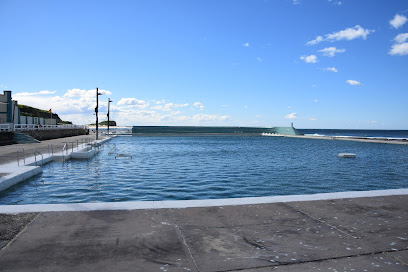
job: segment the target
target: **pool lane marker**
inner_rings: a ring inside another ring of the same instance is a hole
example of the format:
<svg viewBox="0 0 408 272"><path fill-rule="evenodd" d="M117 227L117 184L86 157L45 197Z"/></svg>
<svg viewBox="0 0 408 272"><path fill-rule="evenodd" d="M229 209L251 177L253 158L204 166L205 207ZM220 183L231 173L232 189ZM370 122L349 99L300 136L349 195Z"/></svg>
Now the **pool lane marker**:
<svg viewBox="0 0 408 272"><path fill-rule="evenodd" d="M259 197L234 198L228 199L187 200L165 201L141 201L119 202L82 203L48 204L9 205L0 205L0 213L10 213L41 212L85 211L106 210L128 210L151 209L180 208L203 207L228 206L262 204L288 202L296 202L339 199L370 197L377 197L399 195L408 195L408 189L391 189L389 190L355 191L330 193L325 193L305 195L289 195L281 196Z"/></svg>

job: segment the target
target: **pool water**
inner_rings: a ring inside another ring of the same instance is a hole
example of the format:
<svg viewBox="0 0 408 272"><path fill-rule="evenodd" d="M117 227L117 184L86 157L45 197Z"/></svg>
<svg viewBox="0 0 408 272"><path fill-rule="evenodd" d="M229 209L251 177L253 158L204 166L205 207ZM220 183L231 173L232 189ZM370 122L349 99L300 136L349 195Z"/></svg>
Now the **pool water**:
<svg viewBox="0 0 408 272"><path fill-rule="evenodd" d="M408 188L408 146L401 145L366 143L347 141L323 140L277 137L211 136L196 137L164 136L162 137L117 137L104 144L103 150L90 160L71 160L64 162L54 162L44 165L43 173L10 188L0 193L0 204L30 204L130 201L151 200L178 200L231 198L320 193L331 192ZM131 154L132 158L117 158L108 152L115 146L118 153ZM357 158L353 159L339 158L338 153L357 153Z"/></svg>

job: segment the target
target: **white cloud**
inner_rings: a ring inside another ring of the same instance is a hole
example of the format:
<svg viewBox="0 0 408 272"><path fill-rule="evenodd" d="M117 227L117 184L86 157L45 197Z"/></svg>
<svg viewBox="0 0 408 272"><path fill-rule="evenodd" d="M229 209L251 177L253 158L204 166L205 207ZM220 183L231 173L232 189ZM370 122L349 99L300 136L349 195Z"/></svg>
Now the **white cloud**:
<svg viewBox="0 0 408 272"><path fill-rule="evenodd" d="M396 29L397 29L405 24L408 20L408 18L406 16L398 14L396 14L393 19L389 21L390 24Z"/></svg>
<svg viewBox="0 0 408 272"><path fill-rule="evenodd" d="M244 43L243 46L245 47L249 47L250 46L248 42L246 43Z"/></svg>
<svg viewBox="0 0 408 272"><path fill-rule="evenodd" d="M199 114L192 116L192 120L195 121L201 122L202 121L224 121L230 118L230 116L225 115L221 116L217 115Z"/></svg>
<svg viewBox="0 0 408 272"><path fill-rule="evenodd" d="M317 62L317 58L316 55L311 55L309 56L302 56L299 58L303 60L307 63L315 63Z"/></svg>
<svg viewBox="0 0 408 272"><path fill-rule="evenodd" d="M293 0L293 5L298 5L302 2L300 0Z"/></svg>
<svg viewBox="0 0 408 272"><path fill-rule="evenodd" d="M262 115L257 115L254 117L258 118L262 117Z"/></svg>
<svg viewBox="0 0 408 272"><path fill-rule="evenodd" d="M307 119L310 121L316 121L317 119L312 117Z"/></svg>
<svg viewBox="0 0 408 272"><path fill-rule="evenodd" d="M51 91L43 90L45 91L35 92L27 92L17 93L13 95L15 96L28 96L45 95L53 94L57 91Z"/></svg>
<svg viewBox="0 0 408 272"><path fill-rule="evenodd" d="M336 53L342 53L346 51L345 49L338 49L335 47L328 47L321 50L318 50L318 52L322 52L324 56L333 57L334 57Z"/></svg>
<svg viewBox="0 0 408 272"><path fill-rule="evenodd" d="M316 99L313 101L317 103L319 101Z"/></svg>
<svg viewBox="0 0 408 272"><path fill-rule="evenodd" d="M299 119L300 117L301 116L297 115L297 113L292 113L287 115L286 114L285 119Z"/></svg>
<svg viewBox="0 0 408 272"><path fill-rule="evenodd" d="M402 33L398 35L397 35L394 40L395 40L395 42L399 43L403 43L407 41L408 39L408 33Z"/></svg>
<svg viewBox="0 0 408 272"><path fill-rule="evenodd" d="M147 108L150 104L150 103L143 100L139 100L134 98L123 98L116 104L119 105L132 106L142 108Z"/></svg>
<svg viewBox="0 0 408 272"><path fill-rule="evenodd" d="M347 80L346 82L351 85L356 86L362 86L362 83L358 81L354 80Z"/></svg>
<svg viewBox="0 0 408 272"><path fill-rule="evenodd" d="M322 36L317 36L315 40L312 40L306 43L306 45L314 45L319 43L323 41L324 40Z"/></svg>
<svg viewBox="0 0 408 272"><path fill-rule="evenodd" d="M184 107L190 106L189 105L188 103L183 104L167 103L163 106L164 105L159 105L151 107L151 109L155 109L163 111L170 111L175 108Z"/></svg>
<svg viewBox="0 0 408 272"><path fill-rule="evenodd" d="M389 53L391 55L407 55L408 53L408 42L406 42L404 43L396 44L392 45L392 47Z"/></svg>
<svg viewBox="0 0 408 272"><path fill-rule="evenodd" d="M244 108L247 109L248 107L249 106L245 105Z"/></svg>
<svg viewBox="0 0 408 272"><path fill-rule="evenodd" d="M338 70L334 67L328 67L323 70L327 71L338 72Z"/></svg>
<svg viewBox="0 0 408 272"><path fill-rule="evenodd" d="M262 62L262 59L259 57L257 57L257 60L260 62Z"/></svg>
<svg viewBox="0 0 408 272"><path fill-rule="evenodd" d="M199 102L196 102L192 105L195 107L201 109L199 110L204 110L204 106L203 103Z"/></svg>
<svg viewBox="0 0 408 272"><path fill-rule="evenodd" d="M359 38L361 38L365 40L370 33L374 32L374 30L365 29L360 26L361 25L356 25L355 27L349 28L336 32L330 34L326 34L324 38L321 36L319 36L314 40L307 42L306 45L312 45L317 44L323 41L331 41L329 42L344 40L353 40Z"/></svg>

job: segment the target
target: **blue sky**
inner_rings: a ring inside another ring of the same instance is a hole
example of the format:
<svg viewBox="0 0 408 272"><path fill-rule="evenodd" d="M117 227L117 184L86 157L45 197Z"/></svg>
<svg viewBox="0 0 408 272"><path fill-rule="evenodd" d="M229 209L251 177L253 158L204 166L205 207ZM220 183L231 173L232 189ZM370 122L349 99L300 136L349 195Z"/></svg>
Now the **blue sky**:
<svg viewBox="0 0 408 272"><path fill-rule="evenodd" d="M288 126L292 121L297 128L404 129L408 129L408 1L306 0L241 1L237 0L143 1L37 1L0 0L0 90L11 90L15 101L58 113L63 119L82 124L94 123L95 91L97 86L101 91L99 120L106 120L107 100L111 97L111 117L121 125L171 125Z"/></svg>

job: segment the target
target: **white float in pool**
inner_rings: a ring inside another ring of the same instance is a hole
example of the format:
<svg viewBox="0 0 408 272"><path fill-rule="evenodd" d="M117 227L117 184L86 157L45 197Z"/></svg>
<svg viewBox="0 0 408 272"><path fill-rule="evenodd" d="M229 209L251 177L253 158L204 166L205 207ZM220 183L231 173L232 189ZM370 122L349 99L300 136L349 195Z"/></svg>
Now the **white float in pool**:
<svg viewBox="0 0 408 272"><path fill-rule="evenodd" d="M356 158L356 154L352 153L339 153L338 156L344 158Z"/></svg>

